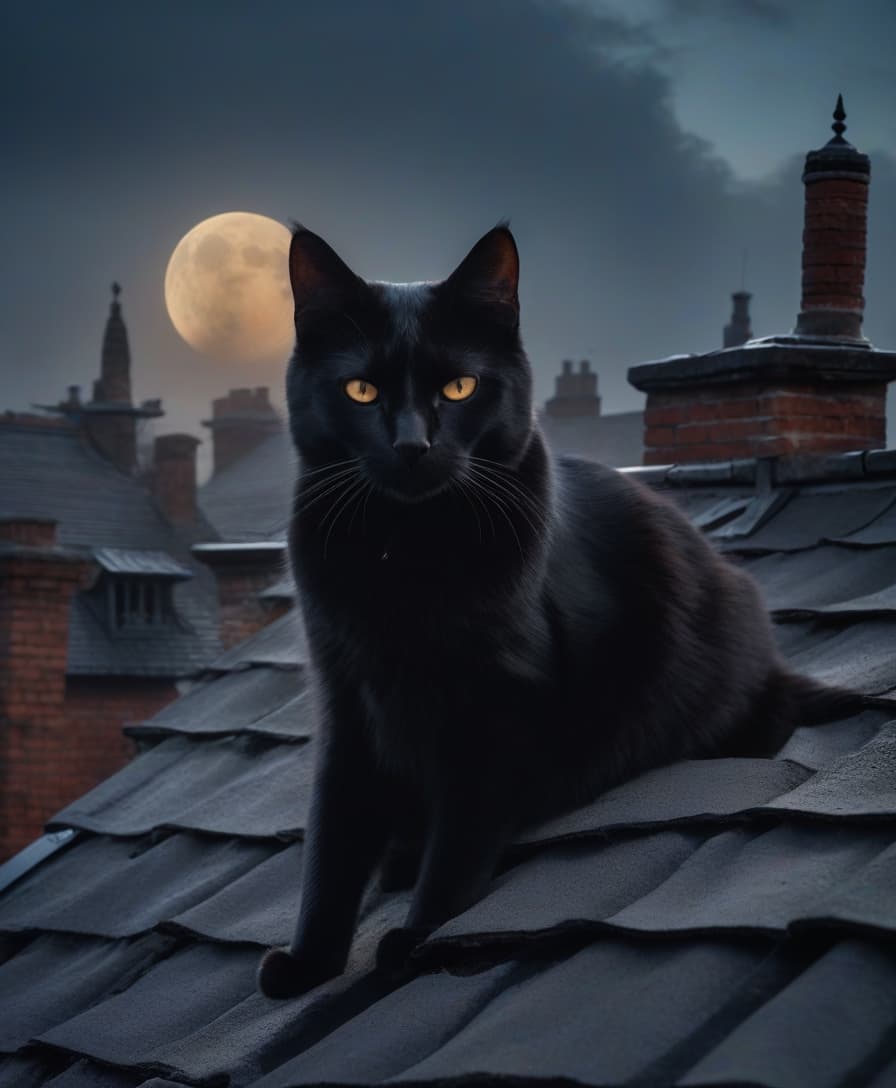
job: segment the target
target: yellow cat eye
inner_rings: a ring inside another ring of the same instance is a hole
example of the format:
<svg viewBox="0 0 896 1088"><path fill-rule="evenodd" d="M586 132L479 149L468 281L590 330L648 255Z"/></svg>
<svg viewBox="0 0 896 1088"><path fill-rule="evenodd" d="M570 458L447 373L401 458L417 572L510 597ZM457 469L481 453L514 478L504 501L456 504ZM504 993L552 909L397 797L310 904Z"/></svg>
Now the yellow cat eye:
<svg viewBox="0 0 896 1088"><path fill-rule="evenodd" d="M452 380L442 388L442 393L445 398L451 401L461 401L470 397L477 387L478 382L476 378L471 376L464 376Z"/></svg>
<svg viewBox="0 0 896 1088"><path fill-rule="evenodd" d="M377 399L378 395L378 389L371 383L361 379L351 379L346 382L344 387L347 395L356 402L366 404L371 403Z"/></svg>

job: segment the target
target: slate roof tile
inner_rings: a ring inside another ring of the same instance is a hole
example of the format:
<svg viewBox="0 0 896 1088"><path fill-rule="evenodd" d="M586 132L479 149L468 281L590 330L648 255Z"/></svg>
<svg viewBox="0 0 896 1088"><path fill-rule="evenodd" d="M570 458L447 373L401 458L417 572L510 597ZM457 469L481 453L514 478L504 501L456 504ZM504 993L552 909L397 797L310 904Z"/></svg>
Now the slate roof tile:
<svg viewBox="0 0 896 1088"><path fill-rule="evenodd" d="M89 1008L116 991L126 988L144 973L152 963L164 957L172 947L171 939L152 934L134 940L114 941L65 935L43 934L27 944L20 952L0 966L0 992L15 998L4 1003L4 1014L0 1021L0 1053L13 1052L24 1045L33 1037L70 1018L74 1009Z"/></svg>
<svg viewBox="0 0 896 1088"><path fill-rule="evenodd" d="M55 817L53 826L79 828L75 841L12 884L0 900L0 988L17 999L3 1002L6 1060L0 1059L0 1085L104 1088L289 1088L293 1085L458 1084L465 1082L607 1086L762 1085L771 1088L888 1088L896 1079L896 625L889 603L896 577L892 479L881 473L879 483L795 488L758 496L747 486L719 486L719 474L691 487L684 473L668 491L762 582L782 648L798 669L882 695L881 706L845 721L797 731L776 758L688 761L649 772L583 807L522 835L483 900L441 928L415 956L415 978L393 985L369 971L376 942L406 911L409 896L369 889L348 972L297 1001L269 1002L255 994L253 977L260 947L286 941L296 914L315 743L301 623L286 617L219 657L184 697L153 720L130 728L145 750L130 766Z"/></svg>
<svg viewBox="0 0 896 1088"><path fill-rule="evenodd" d="M253 737L232 737L197 742L181 737L168 738L55 816L47 827L71 827L113 836L138 836L162 827L252 838L278 837L293 838L299 835L305 823L310 798L313 758L310 746L267 745Z"/></svg>
<svg viewBox="0 0 896 1088"><path fill-rule="evenodd" d="M808 614L817 613L842 602L881 592L892 591L896 584L896 547L878 547L858 553L847 552L840 545L822 545L807 552L791 553L775 553L745 560L742 564L762 585L768 607L778 616L785 616L790 612Z"/></svg>
<svg viewBox="0 0 896 1088"><path fill-rule="evenodd" d="M306 739L313 734L313 724L304 677L300 671L260 666L244 672L239 670L196 685L179 699L167 706L150 721L127 727L128 734L137 738L172 734L214 736L237 732L255 732L275 739L296 740Z"/></svg>
<svg viewBox="0 0 896 1088"><path fill-rule="evenodd" d="M113 939L140 935L232 885L249 870L267 859L276 848L266 844L223 839L208 841L186 834L173 834L160 839L152 835L140 840L93 837L49 860L37 880L34 873L15 884L0 902L0 933L43 931L101 936Z"/></svg>
<svg viewBox="0 0 896 1088"><path fill-rule="evenodd" d="M833 489L829 487L807 488L792 496L773 517L748 537L726 542L725 548L745 552L781 552L796 551L858 532L867 526L891 506L896 498L896 489L891 485L865 487L854 485Z"/></svg>
<svg viewBox="0 0 896 1088"><path fill-rule="evenodd" d="M892 1056L893 1025L896 1020L896 951L855 939L839 942L804 971L794 982L761 1006L679 1081L682 1086L705 1086L723 1084L768 1084L780 1088L833 1088L848 1082L862 1083L856 1075L867 1058L883 1047Z"/></svg>
<svg viewBox="0 0 896 1088"><path fill-rule="evenodd" d="M812 816L843 821L849 818L869 819L874 817L892 821L896 816L896 721L889 721L859 749L845 754L820 769L790 792L768 802L761 809L767 813Z"/></svg>
<svg viewBox="0 0 896 1088"><path fill-rule="evenodd" d="M896 502L889 506L877 517L864 527L838 539L838 542L851 547L874 547L884 544L896 544Z"/></svg>
<svg viewBox="0 0 896 1088"><path fill-rule="evenodd" d="M826 683L849 688L870 695L885 695L895 693L893 661L896 642L896 621L884 617L864 619L860 622L837 626L803 625L789 637L803 639L803 646L791 645L790 660L795 669Z"/></svg>
<svg viewBox="0 0 896 1088"><path fill-rule="evenodd" d="M659 1067L673 1053L684 1040L700 1032L736 994L749 1008L757 999L756 972L768 954L766 947L739 943L701 941L670 945L638 945L606 939L554 964L519 970L478 1014L432 1054L395 1076L396 1083L432 1082L484 1073L490 1077L566 1078L574 1083L617 1084L656 1075ZM650 1025L633 1046L632 1024ZM602 980L596 993L594 979Z"/></svg>
<svg viewBox="0 0 896 1088"><path fill-rule="evenodd" d="M245 542L257 540L281 540L285 538L292 498L295 475L295 451L285 429L265 439L258 447L214 475L199 491L199 503L209 521L214 525L222 540L229 542Z"/></svg>
<svg viewBox="0 0 896 1088"><path fill-rule="evenodd" d="M209 670L219 672L231 672L258 665L291 669L295 669L308 660L307 643L300 612L293 610L264 627L248 639L226 651L209 664Z"/></svg>

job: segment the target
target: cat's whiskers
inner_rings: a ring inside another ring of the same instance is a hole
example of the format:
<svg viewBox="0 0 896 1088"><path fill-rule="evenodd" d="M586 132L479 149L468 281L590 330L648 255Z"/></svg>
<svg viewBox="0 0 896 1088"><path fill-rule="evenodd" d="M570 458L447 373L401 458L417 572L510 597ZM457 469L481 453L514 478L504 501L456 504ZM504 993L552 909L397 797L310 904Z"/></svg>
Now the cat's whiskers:
<svg viewBox="0 0 896 1088"><path fill-rule="evenodd" d="M470 489L469 494L483 510L489 522L492 532L493 539L497 539L497 531L489 510L487 505L480 496L477 489ZM472 484L473 482L468 476L463 480L458 483Z"/></svg>
<svg viewBox="0 0 896 1088"><path fill-rule="evenodd" d="M525 557L520 539L515 527L502 499L489 485L485 478L476 478L471 475L467 475L467 482L488 497L506 520L516 540L522 561L525 561Z"/></svg>
<svg viewBox="0 0 896 1088"><path fill-rule="evenodd" d="M336 499L328 512L321 521L319 529L323 528L324 523L338 505L338 510L332 520L325 536L323 552L323 557L326 561L328 542L331 534L339 518L354 498L360 495L366 483L365 479L360 479L354 485L350 482L346 486L346 491Z"/></svg>
<svg viewBox="0 0 896 1088"><path fill-rule="evenodd" d="M449 490L456 491L461 494L475 516L479 535L480 545L484 544L482 533L482 527L481 520L477 511L470 498L463 487L462 481L455 479L449 479L448 484Z"/></svg>
<svg viewBox="0 0 896 1088"><path fill-rule="evenodd" d="M342 469L332 470L321 478L313 481L306 485L304 481L300 479L296 494L300 497L304 498L330 483L358 471L357 466L352 465Z"/></svg>
<svg viewBox="0 0 896 1088"><path fill-rule="evenodd" d="M366 511L366 505L373 487L373 482L368 480L366 485L366 489L359 494L357 503L356 503L348 526L347 535L351 534L353 524L358 512L363 506ZM364 531L364 524L362 518L362 536ZM364 496L362 505L361 498L362 494Z"/></svg>
<svg viewBox="0 0 896 1088"><path fill-rule="evenodd" d="M544 530L544 519L539 511L532 509L533 514L539 521L541 525L536 525L528 515L523 505L521 497L506 486L504 481L497 477L491 476L475 466L470 466L470 470L473 476L481 482L492 486L496 493L495 499L500 495L501 499L511 509L516 510L529 526L537 537Z"/></svg>
<svg viewBox="0 0 896 1088"><path fill-rule="evenodd" d="M543 504L533 492L521 481L516 473L497 462L471 455L470 461L491 476L493 480L511 488L516 494L521 502L525 502L531 513L536 516L543 526L547 524ZM498 470L505 475L497 476L493 475Z"/></svg>
<svg viewBox="0 0 896 1088"><path fill-rule="evenodd" d="M353 464L359 464L361 460L360 456L346 459L329 463L320 467L308 470L302 467L299 473L299 479L303 481L324 472L328 472L340 467Z"/></svg>
<svg viewBox="0 0 896 1088"><path fill-rule="evenodd" d="M484 473L497 484L501 485L505 489L509 489L522 504L543 524L547 523L546 511L543 500L539 499L532 491L521 482L515 474L498 475L494 467L482 465L473 465L479 471Z"/></svg>
<svg viewBox="0 0 896 1088"><path fill-rule="evenodd" d="M303 494L301 498L311 500L304 502L293 511L295 516L303 513L321 499L331 494L336 490L340 490L348 482L358 474L357 468L351 468L336 474L332 477L319 481L308 490L308 494Z"/></svg>

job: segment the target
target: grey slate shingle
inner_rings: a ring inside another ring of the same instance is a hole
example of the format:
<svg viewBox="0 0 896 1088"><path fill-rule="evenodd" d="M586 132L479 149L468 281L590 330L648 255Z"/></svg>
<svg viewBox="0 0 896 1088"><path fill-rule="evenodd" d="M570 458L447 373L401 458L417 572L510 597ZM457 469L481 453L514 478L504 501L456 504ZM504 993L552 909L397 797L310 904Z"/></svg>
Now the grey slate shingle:
<svg viewBox="0 0 896 1088"><path fill-rule="evenodd" d="M311 745L262 745L253 738L241 737L199 741L176 737L165 740L55 816L47 826L65 826L118 837L140 836L158 828L182 829L220 835L255 838L297 837L305 825L311 790L313 755Z"/></svg>
<svg viewBox="0 0 896 1088"><path fill-rule="evenodd" d="M805 970L793 983L760 1007L681 1079L682 1086L704 1086L730 1082L768 1084L781 1088L834 1088L850 1081L852 1073L883 1044L892 1057L893 1026L896 1021L896 952L858 940L841 942Z"/></svg>
<svg viewBox="0 0 896 1088"><path fill-rule="evenodd" d="M196 685L186 694L166 707L150 721L131 726L127 732L133 736L154 736L178 733L209 736L234 732L253 732L279 739L307 739L314 731L304 677L299 671L260 666L249 670L227 673Z"/></svg>
<svg viewBox="0 0 896 1088"><path fill-rule="evenodd" d="M725 547L744 552L781 552L796 551L858 532L871 523L892 505L896 492L892 485L866 488L858 486L847 487L836 490L829 488L808 488L792 497L777 514L748 537L737 541L731 540Z"/></svg>

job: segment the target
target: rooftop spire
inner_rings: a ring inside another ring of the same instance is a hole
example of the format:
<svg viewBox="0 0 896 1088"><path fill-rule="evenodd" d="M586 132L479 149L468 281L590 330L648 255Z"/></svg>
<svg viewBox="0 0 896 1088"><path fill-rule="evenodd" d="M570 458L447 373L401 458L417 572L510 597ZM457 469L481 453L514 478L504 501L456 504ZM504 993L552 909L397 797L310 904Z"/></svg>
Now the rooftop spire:
<svg viewBox="0 0 896 1088"><path fill-rule="evenodd" d="M101 361L101 376L94 386L94 402L131 404L130 355L127 331L121 315L121 304L119 300L121 285L114 281L111 286L112 300L103 338Z"/></svg>
<svg viewBox="0 0 896 1088"><path fill-rule="evenodd" d="M835 137L829 143L846 142L842 139L842 135L846 128L844 121L847 116L843 104L842 94L838 94L837 101L833 115L834 121L831 127L835 133Z"/></svg>

